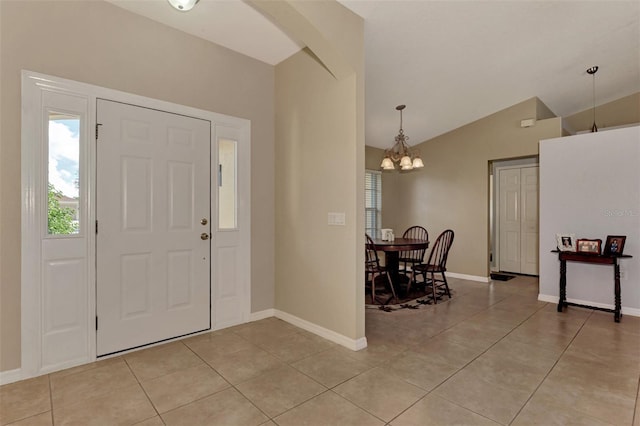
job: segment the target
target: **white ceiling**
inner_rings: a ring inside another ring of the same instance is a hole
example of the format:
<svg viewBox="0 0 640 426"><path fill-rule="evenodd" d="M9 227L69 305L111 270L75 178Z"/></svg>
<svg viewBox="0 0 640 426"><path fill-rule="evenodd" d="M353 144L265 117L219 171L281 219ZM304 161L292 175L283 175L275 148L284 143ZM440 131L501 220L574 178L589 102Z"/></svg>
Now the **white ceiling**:
<svg viewBox="0 0 640 426"><path fill-rule="evenodd" d="M557 116L567 116L593 106L592 79L585 70L594 64L600 67L596 77L596 103L600 104L640 91L640 1L544 1L522 0L496 1L338 0L365 20L366 86L366 144L383 148L391 146L399 126L399 115L395 108L399 103L408 105L403 114L403 127L412 144L419 143L537 95ZM174 11L165 0L106 0L118 6L273 65L289 57L302 47L250 6L239 0L201 0L190 13Z"/></svg>

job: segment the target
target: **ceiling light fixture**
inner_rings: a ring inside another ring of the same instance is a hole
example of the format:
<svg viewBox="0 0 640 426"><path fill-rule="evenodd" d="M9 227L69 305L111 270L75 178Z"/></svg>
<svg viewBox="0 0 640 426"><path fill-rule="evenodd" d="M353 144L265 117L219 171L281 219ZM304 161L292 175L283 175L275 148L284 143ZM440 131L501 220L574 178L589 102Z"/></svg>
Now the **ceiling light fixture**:
<svg viewBox="0 0 640 426"><path fill-rule="evenodd" d="M398 105L395 110L400 111L400 127L398 135L395 138L395 143L392 148L385 150L385 156L381 164L381 168L385 170L391 170L395 169L394 162L399 162L400 170L411 170L415 168L421 168L425 166L417 150L412 149L406 142L409 138L405 136L402 127L402 111L407 107L404 105Z"/></svg>
<svg viewBox="0 0 640 426"><path fill-rule="evenodd" d="M586 70L587 73L593 76L593 124L591 130L591 132L597 132L598 130L595 119L596 104L595 97L595 75L599 68L598 66L592 66Z"/></svg>
<svg viewBox="0 0 640 426"><path fill-rule="evenodd" d="M200 0L168 0L169 4L177 10L184 12L191 10L198 2Z"/></svg>

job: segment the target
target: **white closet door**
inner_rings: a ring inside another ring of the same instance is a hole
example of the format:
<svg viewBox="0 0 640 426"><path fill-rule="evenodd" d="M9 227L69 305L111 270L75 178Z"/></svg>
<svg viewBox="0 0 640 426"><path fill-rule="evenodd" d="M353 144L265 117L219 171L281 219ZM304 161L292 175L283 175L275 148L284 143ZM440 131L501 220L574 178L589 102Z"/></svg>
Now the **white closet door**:
<svg viewBox="0 0 640 426"><path fill-rule="evenodd" d="M499 170L499 254L499 269L502 271L534 275L538 275L538 166L506 169Z"/></svg>
<svg viewBox="0 0 640 426"><path fill-rule="evenodd" d="M500 250L499 267L501 271L520 272L521 240L520 230L521 224L520 187L520 169L507 169L499 171L499 238Z"/></svg>
<svg viewBox="0 0 640 426"><path fill-rule="evenodd" d="M521 212L521 251L520 262L521 260L520 272L524 274L534 275L538 275L539 242L538 195L538 167L521 168L521 201L522 207Z"/></svg>
<svg viewBox="0 0 640 426"><path fill-rule="evenodd" d="M210 121L203 120L106 100L98 100L97 111L99 134L97 145L97 329L97 355L104 355L160 341L210 328Z"/></svg>

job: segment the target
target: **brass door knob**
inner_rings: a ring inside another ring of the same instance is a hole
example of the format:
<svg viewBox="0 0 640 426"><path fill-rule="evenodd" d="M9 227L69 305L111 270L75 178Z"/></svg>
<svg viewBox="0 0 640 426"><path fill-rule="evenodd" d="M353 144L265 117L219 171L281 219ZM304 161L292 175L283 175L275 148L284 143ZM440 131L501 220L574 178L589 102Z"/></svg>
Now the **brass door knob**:
<svg viewBox="0 0 640 426"><path fill-rule="evenodd" d="M209 234L207 233L202 233L200 237L203 240L208 240L209 238Z"/></svg>
<svg viewBox="0 0 640 426"><path fill-rule="evenodd" d="M208 222L206 218L202 218L200 222L204 227L205 224L206 226Z"/></svg>

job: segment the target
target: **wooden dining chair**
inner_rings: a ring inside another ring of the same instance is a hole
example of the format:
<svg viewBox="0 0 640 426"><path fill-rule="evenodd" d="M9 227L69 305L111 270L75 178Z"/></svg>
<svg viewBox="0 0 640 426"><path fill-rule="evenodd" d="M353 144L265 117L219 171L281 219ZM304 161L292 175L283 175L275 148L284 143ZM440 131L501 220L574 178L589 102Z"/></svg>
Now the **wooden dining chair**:
<svg viewBox="0 0 640 426"><path fill-rule="evenodd" d="M397 296L390 276L386 268L380 265L378 254L372 239L369 235L366 234L366 247L365 270L365 286L370 288L372 304L377 304L376 289L376 278L382 275L385 276L392 293L392 294L383 304L388 304L391 299L394 299L397 303Z"/></svg>
<svg viewBox="0 0 640 426"><path fill-rule="evenodd" d="M409 271L408 266L412 271L414 266L424 262L424 258L427 248L402 251L399 254L399 261L405 272ZM428 241L428 232L423 226L411 226L403 233L403 238L420 239ZM407 285L407 294L410 290L412 285L416 282L412 280Z"/></svg>
<svg viewBox="0 0 640 426"><path fill-rule="evenodd" d="M414 265L411 279L413 282L418 274L422 274L425 285L431 285L433 301L433 303L437 303L438 296L441 296L445 294L451 298L451 294L445 274L448 255L450 249L454 238L454 231L449 229L442 232L438 237L433 246L427 262ZM443 287L445 291L440 295L436 295L436 289ZM436 274L440 274L441 278L436 278ZM429 276L427 279L427 273Z"/></svg>

